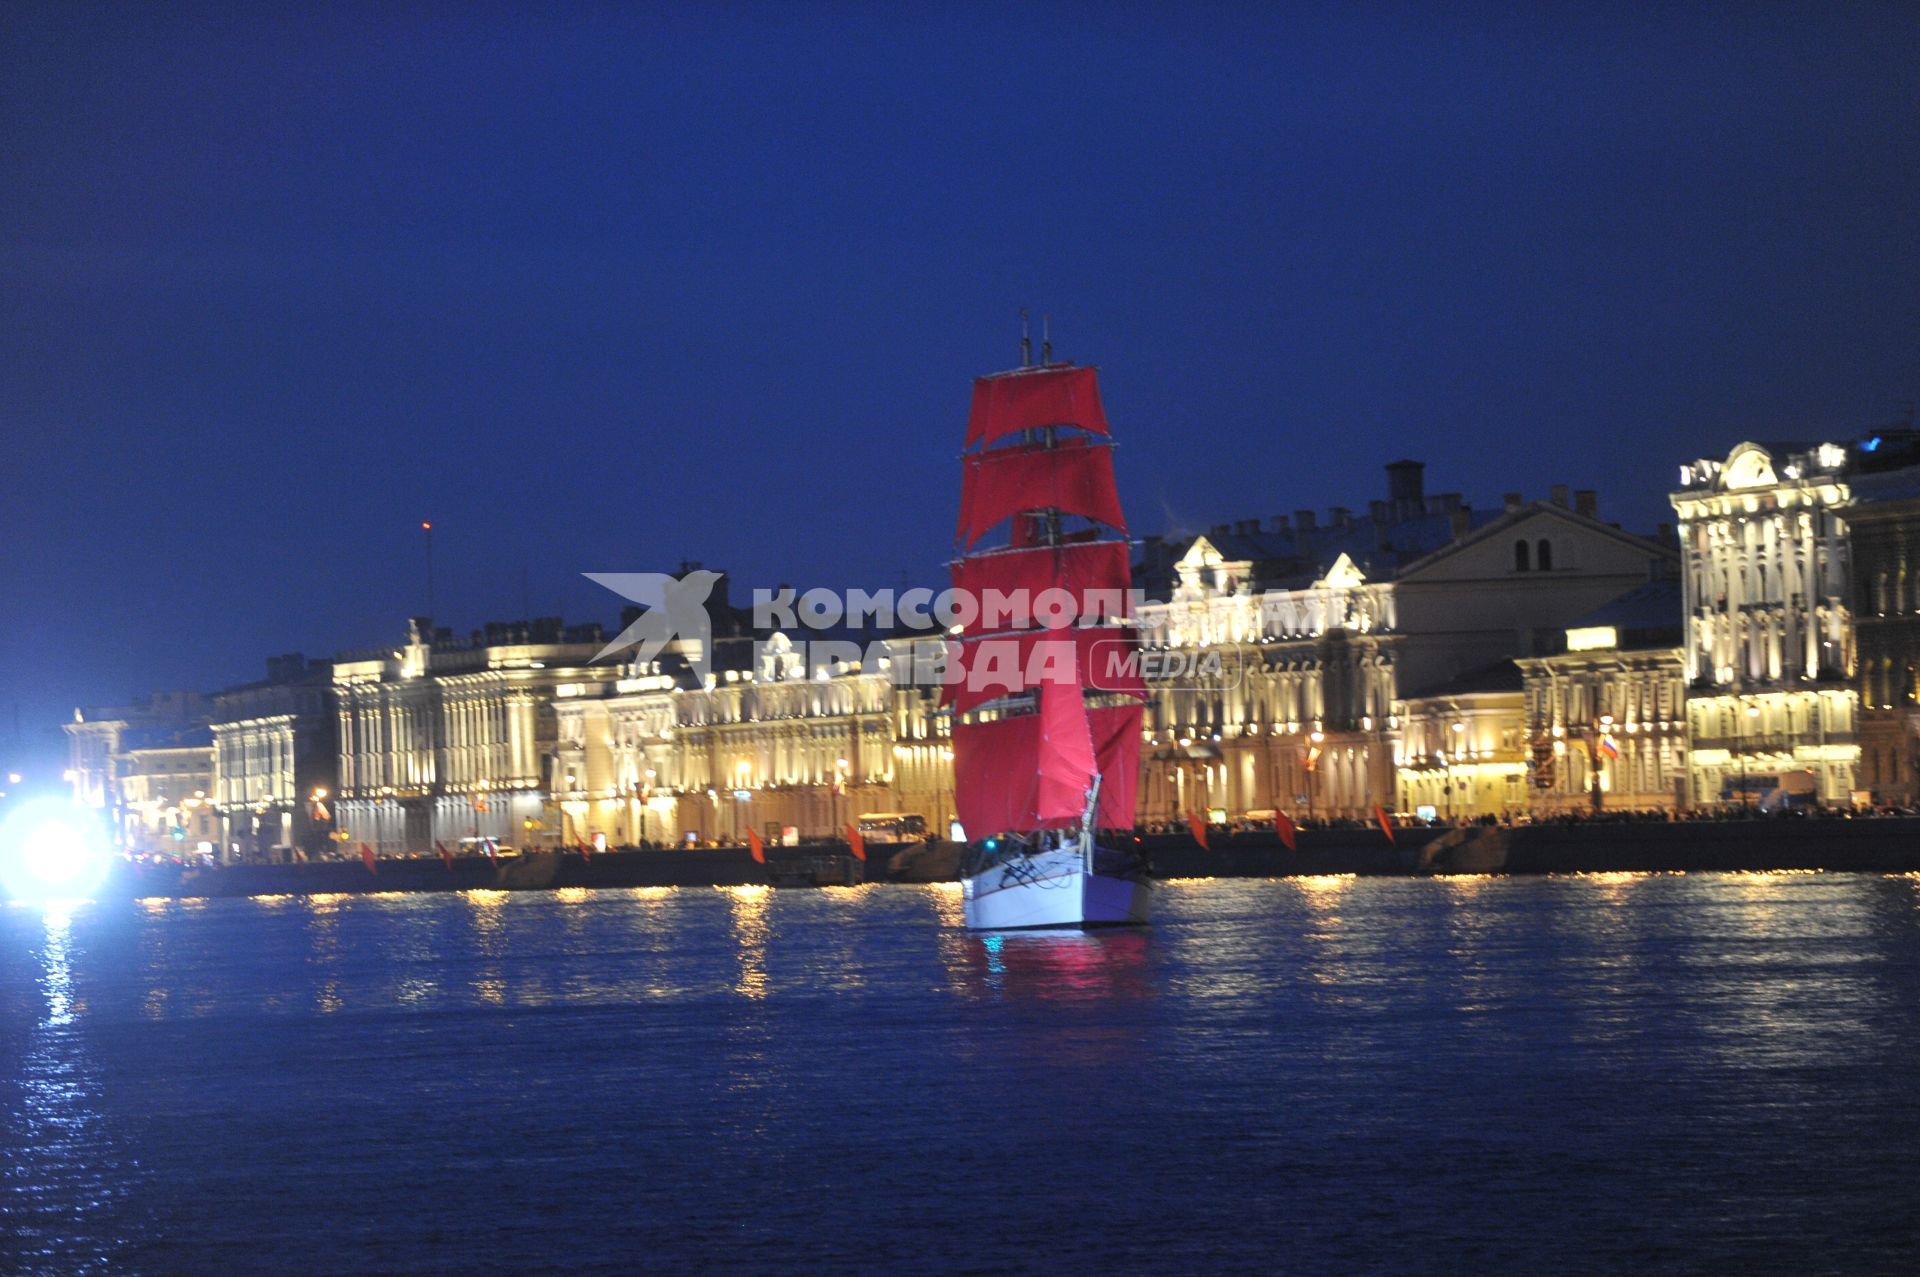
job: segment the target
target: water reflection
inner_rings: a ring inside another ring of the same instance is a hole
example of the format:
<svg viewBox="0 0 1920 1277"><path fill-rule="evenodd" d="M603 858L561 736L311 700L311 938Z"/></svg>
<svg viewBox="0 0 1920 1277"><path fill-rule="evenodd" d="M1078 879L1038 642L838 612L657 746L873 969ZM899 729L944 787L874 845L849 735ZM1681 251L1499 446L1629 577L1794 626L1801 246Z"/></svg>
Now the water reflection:
<svg viewBox="0 0 1920 1277"><path fill-rule="evenodd" d="M6 1231L24 1253L49 1261L49 1272L113 1269L121 1243L101 1217L126 1195L127 1187L102 1114L99 1079L78 1019L86 1009L75 988L72 915L69 906L49 906L44 915L45 937L41 952L40 987L44 1008L20 1065L21 1123L13 1159L5 1169L17 1185L5 1210Z"/></svg>
<svg viewBox="0 0 1920 1277"><path fill-rule="evenodd" d="M502 963L505 935L503 910L508 897L508 892L491 889L473 889L460 894L470 910L470 926L474 947L480 960L474 971L471 987L476 998L485 1005L504 1006L506 999L506 982Z"/></svg>
<svg viewBox="0 0 1920 1277"><path fill-rule="evenodd" d="M973 994L995 998L1053 1001L1147 997L1153 992L1146 976L1151 936L1146 929L1128 928L1087 932L976 933L959 935L948 960L958 962L959 987Z"/></svg>
<svg viewBox="0 0 1920 1277"><path fill-rule="evenodd" d="M768 915L773 889L764 885L744 885L725 889L729 898L730 920L736 944L738 975L733 991L737 994L754 999L766 998L768 988L766 964L769 931Z"/></svg>
<svg viewBox="0 0 1920 1277"><path fill-rule="evenodd" d="M320 982L314 994L315 1009L324 1015L340 1011L344 1004L341 995L339 938L339 917L341 902L347 898L341 894L316 894L305 897L305 902L309 915L307 926L309 937L308 965L320 969Z"/></svg>

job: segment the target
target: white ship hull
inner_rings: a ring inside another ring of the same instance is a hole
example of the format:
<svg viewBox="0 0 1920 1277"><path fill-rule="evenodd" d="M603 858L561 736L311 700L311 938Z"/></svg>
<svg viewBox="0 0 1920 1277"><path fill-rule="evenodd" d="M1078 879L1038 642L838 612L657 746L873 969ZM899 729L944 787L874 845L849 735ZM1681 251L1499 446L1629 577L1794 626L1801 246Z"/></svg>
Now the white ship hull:
<svg viewBox="0 0 1920 1277"><path fill-rule="evenodd" d="M1079 850L1058 850L1012 858L963 880L964 919L970 930L1002 930L1130 925L1145 925L1150 919L1152 890L1150 880L1090 873Z"/></svg>

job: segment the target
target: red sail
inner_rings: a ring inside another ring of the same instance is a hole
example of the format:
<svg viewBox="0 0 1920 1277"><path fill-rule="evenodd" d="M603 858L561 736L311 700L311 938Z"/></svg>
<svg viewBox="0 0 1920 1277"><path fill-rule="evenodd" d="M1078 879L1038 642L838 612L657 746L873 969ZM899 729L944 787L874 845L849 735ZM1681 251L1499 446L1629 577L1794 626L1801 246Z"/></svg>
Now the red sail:
<svg viewBox="0 0 1920 1277"><path fill-rule="evenodd" d="M1125 527L1115 484L1110 447L1080 439L1058 441L1054 446L1028 445L997 449L963 458L962 501L956 540L969 547L996 524L1024 511L1049 510L1085 517L1119 530Z"/></svg>
<svg viewBox="0 0 1920 1277"><path fill-rule="evenodd" d="M1097 435L1107 435L1109 431L1099 394L1094 368L1041 368L976 379L965 446L988 443L1023 430L1052 426L1073 426Z"/></svg>
<svg viewBox="0 0 1920 1277"><path fill-rule="evenodd" d="M1101 782L1095 825L1100 828L1132 830L1136 822L1136 803L1144 706L1136 704L1097 708L1088 711Z"/></svg>
<svg viewBox="0 0 1920 1277"><path fill-rule="evenodd" d="M1105 617L1118 618L1125 615L1125 595L1131 582L1127 542L1110 540L993 552L957 561L952 566L953 589L980 602L985 610L997 601L988 596L996 590L1003 599L1026 599L1029 611L1040 595L1050 589L1063 589L1073 596L1076 614L1067 620L1083 624ZM1005 610L997 609L967 627L969 633L1010 628ZM1117 610L1103 600L1087 598L1094 591L1118 594L1120 606ZM1015 614L1011 628L1023 628Z"/></svg>
<svg viewBox="0 0 1920 1277"><path fill-rule="evenodd" d="M1049 683L1079 686L1089 690L1145 696L1147 690L1141 672L1136 631L1121 627L1092 627L1080 629L991 635L947 644L948 678L943 687L943 701L960 714L985 702ZM1062 641L1070 634L1075 651L1071 661L1045 645Z"/></svg>
<svg viewBox="0 0 1920 1277"><path fill-rule="evenodd" d="M1050 682L1041 684L1038 694L1039 723L1038 780L1035 804L1038 825L1045 827L1073 823L1083 815L1096 770L1096 758L1083 694L1078 686Z"/></svg>
<svg viewBox="0 0 1920 1277"><path fill-rule="evenodd" d="M1002 833L1036 828L1033 799L1037 782L1033 761L1037 751L1038 717L1031 715L982 723L957 722L953 727L955 812L969 839L980 839Z"/></svg>

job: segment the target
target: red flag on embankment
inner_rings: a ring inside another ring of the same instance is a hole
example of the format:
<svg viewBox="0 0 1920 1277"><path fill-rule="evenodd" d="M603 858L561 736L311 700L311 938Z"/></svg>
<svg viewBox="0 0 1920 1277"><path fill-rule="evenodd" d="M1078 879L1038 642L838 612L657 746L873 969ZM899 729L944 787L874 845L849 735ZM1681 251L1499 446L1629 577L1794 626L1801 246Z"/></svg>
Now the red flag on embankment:
<svg viewBox="0 0 1920 1277"><path fill-rule="evenodd" d="M1390 818L1380 806L1376 804L1374 809L1379 825L1391 844L1397 844Z"/></svg>
<svg viewBox="0 0 1920 1277"><path fill-rule="evenodd" d="M845 827L850 851L854 858L862 862L867 860L863 837L856 825L850 823Z"/></svg>
<svg viewBox="0 0 1920 1277"><path fill-rule="evenodd" d="M447 870L451 872L453 868L453 861L452 854L443 842L436 840L435 845L440 855Z"/></svg>
<svg viewBox="0 0 1920 1277"><path fill-rule="evenodd" d="M374 852L368 844L362 842L360 845L361 857L364 865L370 874L378 874L377 866Z"/></svg>
<svg viewBox="0 0 1920 1277"><path fill-rule="evenodd" d="M1276 811L1275 816L1275 828L1280 840L1287 849L1291 851L1296 850L1296 826L1290 817L1284 812Z"/></svg>
<svg viewBox="0 0 1920 1277"><path fill-rule="evenodd" d="M1187 812L1187 819L1192 836L1203 850L1210 850L1210 846L1208 841L1206 824L1201 820L1197 813L1191 811Z"/></svg>
<svg viewBox="0 0 1920 1277"><path fill-rule="evenodd" d="M749 829L748 834L749 845L752 856L755 861L762 864L766 863L765 850L762 838L756 830Z"/></svg>

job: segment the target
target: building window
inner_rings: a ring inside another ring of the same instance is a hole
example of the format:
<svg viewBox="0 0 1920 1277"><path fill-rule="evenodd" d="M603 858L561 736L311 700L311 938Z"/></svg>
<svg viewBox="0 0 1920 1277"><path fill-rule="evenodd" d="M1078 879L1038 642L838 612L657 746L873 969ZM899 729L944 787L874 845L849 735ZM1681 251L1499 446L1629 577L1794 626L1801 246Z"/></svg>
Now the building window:
<svg viewBox="0 0 1920 1277"><path fill-rule="evenodd" d="M1522 572L1528 571L1530 566L1530 546L1524 539L1515 542L1514 551L1514 570Z"/></svg>
<svg viewBox="0 0 1920 1277"><path fill-rule="evenodd" d="M1543 538L1538 541L1536 559L1538 571L1547 571L1552 569L1553 563L1552 545L1550 541Z"/></svg>

